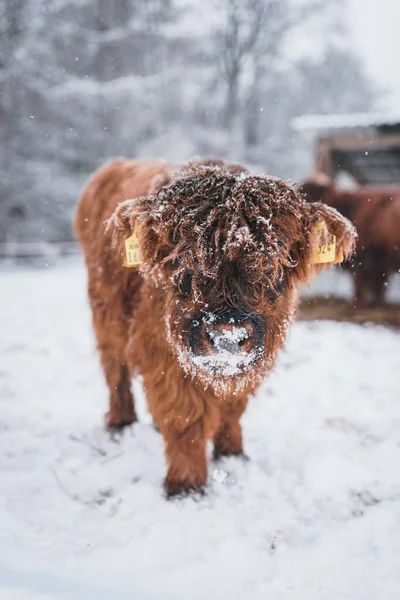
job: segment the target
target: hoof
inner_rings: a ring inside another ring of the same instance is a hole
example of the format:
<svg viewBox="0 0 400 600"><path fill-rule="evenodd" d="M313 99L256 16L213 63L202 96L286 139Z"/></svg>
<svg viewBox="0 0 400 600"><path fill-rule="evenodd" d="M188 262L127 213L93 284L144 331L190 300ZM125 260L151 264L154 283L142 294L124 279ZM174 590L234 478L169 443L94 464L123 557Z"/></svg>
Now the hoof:
<svg viewBox="0 0 400 600"><path fill-rule="evenodd" d="M121 418L117 418L109 413L107 413L104 420L106 429L111 432L115 432L122 431L124 428L129 426L138 421L135 413L126 417Z"/></svg>
<svg viewBox="0 0 400 600"><path fill-rule="evenodd" d="M197 496L205 496L205 486L200 484L191 484L187 482L171 481L165 479L164 485L164 489L167 499L177 499L184 498L190 496L196 497Z"/></svg>
<svg viewBox="0 0 400 600"><path fill-rule="evenodd" d="M227 450L219 447L215 447L213 451L212 459L217 462L222 459L228 457L235 457L240 459L245 462L249 461L249 457L241 450Z"/></svg>

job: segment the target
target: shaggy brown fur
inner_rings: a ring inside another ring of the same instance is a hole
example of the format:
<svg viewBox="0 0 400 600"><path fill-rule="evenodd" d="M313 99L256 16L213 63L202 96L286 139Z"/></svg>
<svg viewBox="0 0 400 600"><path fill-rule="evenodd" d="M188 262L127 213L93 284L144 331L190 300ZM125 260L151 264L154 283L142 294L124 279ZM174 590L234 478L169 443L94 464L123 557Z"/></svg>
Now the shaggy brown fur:
<svg viewBox="0 0 400 600"><path fill-rule="evenodd" d="M355 224L358 234L355 261L346 268L351 269L354 280L355 297L358 306L364 306L368 303L380 304L384 301L385 291L390 275L400 270L400 188L395 188L363 187L353 191L345 191L338 188L327 178L318 174L303 183L301 189L309 201L323 202L335 208Z"/></svg>
<svg viewBox="0 0 400 600"><path fill-rule="evenodd" d="M181 167L160 163L117 160L96 172L80 199L76 220L76 230L86 258L89 278L89 295L100 355L110 394L109 428L120 428L136 420L129 378L138 372L142 375L150 412L164 439L168 469L164 487L169 496L203 489L207 475L206 443L214 440L214 457L243 454L240 418L246 408L247 400L274 363L277 350L284 342L286 329L292 318L298 284L309 281L314 268L312 263L314 222L323 221L337 238L337 248L347 256L353 251L354 233L351 225L334 210L322 204L308 204L285 182L269 177L253 176L240 167L217 165ZM140 228L141 268L126 268L123 263L123 244L138 224Z"/></svg>

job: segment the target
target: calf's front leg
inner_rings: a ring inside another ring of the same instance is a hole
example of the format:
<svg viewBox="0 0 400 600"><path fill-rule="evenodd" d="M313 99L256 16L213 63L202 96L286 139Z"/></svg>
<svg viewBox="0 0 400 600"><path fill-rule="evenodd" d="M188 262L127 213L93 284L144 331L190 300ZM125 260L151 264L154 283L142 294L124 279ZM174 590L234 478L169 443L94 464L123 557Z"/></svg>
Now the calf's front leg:
<svg viewBox="0 0 400 600"><path fill-rule="evenodd" d="M207 477L206 439L204 429L204 419L202 418L182 430L177 430L173 425L162 430L165 444L165 451L168 469L164 484L164 488L168 497L183 495L193 492L203 492Z"/></svg>
<svg viewBox="0 0 400 600"><path fill-rule="evenodd" d="M247 398L235 398L235 401L226 402L221 409L221 419L219 428L214 438L214 445L213 458L217 460L222 457L227 456L244 456L243 450L242 433L240 419L247 405Z"/></svg>
<svg viewBox="0 0 400 600"><path fill-rule="evenodd" d="M164 487L167 497L180 496L193 492L202 492L206 484L207 476L207 462L206 449L207 441L211 439L219 425L219 412L216 399L213 395L196 388L192 382L174 369L165 367L163 378L155 381L154 377L144 377L144 385L146 389L149 408L155 422L163 436L167 466L167 473L164 483Z"/></svg>
<svg viewBox="0 0 400 600"><path fill-rule="evenodd" d="M97 342L97 346L100 356L102 367L109 390L110 408L105 417L105 423L108 430L120 430L133 423L137 420L134 404L134 400L131 388L131 379L129 370L126 362L124 345L126 344L125 338L126 322L118 316L113 314L111 310L97 302L92 302L93 320Z"/></svg>

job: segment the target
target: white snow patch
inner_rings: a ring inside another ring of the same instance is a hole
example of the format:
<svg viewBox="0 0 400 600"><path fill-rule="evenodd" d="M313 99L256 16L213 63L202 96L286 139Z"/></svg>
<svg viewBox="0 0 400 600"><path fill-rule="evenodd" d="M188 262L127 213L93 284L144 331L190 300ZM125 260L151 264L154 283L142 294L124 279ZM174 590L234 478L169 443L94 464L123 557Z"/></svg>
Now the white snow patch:
<svg viewBox="0 0 400 600"><path fill-rule="evenodd" d="M203 356L204 355L197 356L191 355L191 359L196 366L197 367L201 368L214 375L231 376L238 374L251 364L253 363L256 357L256 352L233 354L226 350L222 350L215 354Z"/></svg>
<svg viewBox="0 0 400 600"><path fill-rule="evenodd" d="M242 341L246 340L249 336L249 330L245 327L237 326L230 329L223 329L219 330L215 329L210 329L209 332L210 337L212 338L217 349L221 350L227 345L233 344L237 344Z"/></svg>
<svg viewBox="0 0 400 600"><path fill-rule="evenodd" d="M215 352L209 355L190 355L192 361L195 366L205 370L209 373L215 376L232 376L238 374L252 364L257 357L257 352L254 351L250 352L240 351L239 343L246 340L249 336L249 330L245 327L237 326L230 329L219 329L209 328L208 333L214 344Z"/></svg>

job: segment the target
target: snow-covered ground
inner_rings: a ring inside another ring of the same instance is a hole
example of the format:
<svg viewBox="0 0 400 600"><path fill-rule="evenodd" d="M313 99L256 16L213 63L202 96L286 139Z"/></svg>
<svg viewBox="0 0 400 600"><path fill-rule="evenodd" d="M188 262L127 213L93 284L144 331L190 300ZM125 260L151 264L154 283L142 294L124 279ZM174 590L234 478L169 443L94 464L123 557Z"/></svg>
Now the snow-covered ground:
<svg viewBox="0 0 400 600"><path fill-rule="evenodd" d="M400 334L384 328L327 322L301 323L294 326L285 352L281 355L278 366L251 403L243 421L248 462L231 459L210 466L210 488L205 498L166 502L160 489L165 471L162 440L146 416L139 384L135 386L141 401L141 423L114 440L102 430L102 416L106 410L107 396L94 347L86 298L84 270L81 265L63 265L51 269L0 272L0 600L178 600L182 599L321 600L398 600L400 587Z"/></svg>

